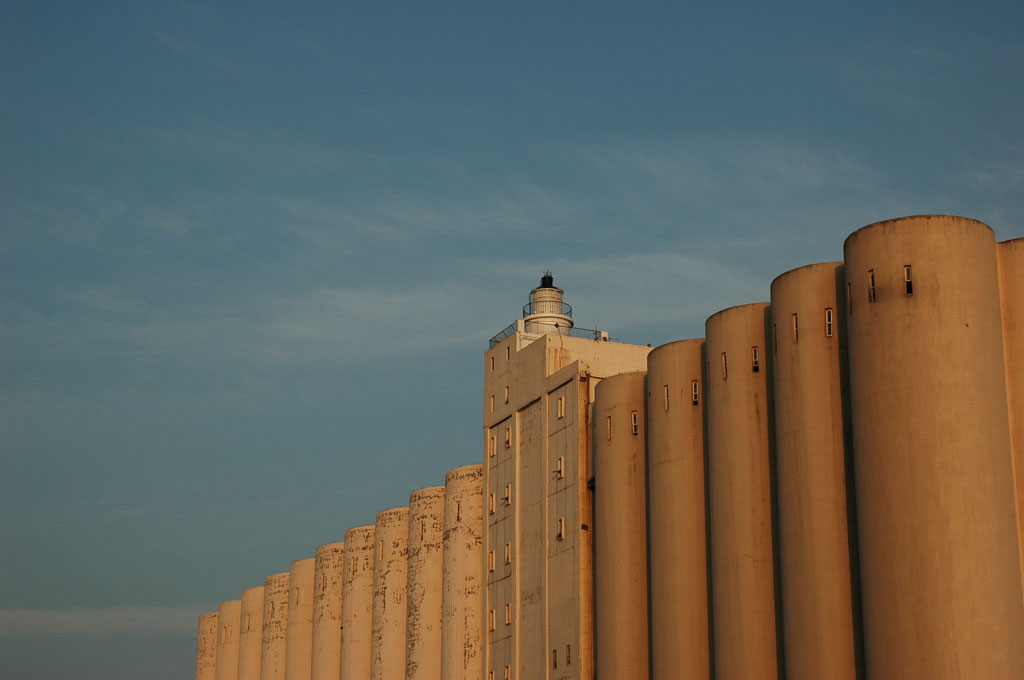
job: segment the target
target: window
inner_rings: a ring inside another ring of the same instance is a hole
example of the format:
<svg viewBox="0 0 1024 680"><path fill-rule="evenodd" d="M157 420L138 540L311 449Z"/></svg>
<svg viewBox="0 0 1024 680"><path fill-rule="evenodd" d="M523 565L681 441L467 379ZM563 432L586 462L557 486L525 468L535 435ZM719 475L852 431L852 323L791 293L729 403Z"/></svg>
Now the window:
<svg viewBox="0 0 1024 680"><path fill-rule="evenodd" d="M504 543L504 564L511 564L511 543Z"/></svg>
<svg viewBox="0 0 1024 680"><path fill-rule="evenodd" d="M868 285L867 296L869 302L873 302L876 300L875 287L875 278L873 269L868 269Z"/></svg>
<svg viewBox="0 0 1024 680"><path fill-rule="evenodd" d="M825 313L825 337L833 337L834 330L833 309L831 308L826 308Z"/></svg>
<svg viewBox="0 0 1024 680"><path fill-rule="evenodd" d="M495 680L494 670L489 670L488 673L487 680Z"/></svg>
<svg viewBox="0 0 1024 680"><path fill-rule="evenodd" d="M252 628L252 614L247 612L245 616L244 631L249 632Z"/></svg>
<svg viewBox="0 0 1024 680"><path fill-rule="evenodd" d="M488 551L488 572L495 572L495 554L493 550Z"/></svg>
<svg viewBox="0 0 1024 680"><path fill-rule="evenodd" d="M566 648L566 665L571 665L571 645L567 645Z"/></svg>
<svg viewBox="0 0 1024 680"><path fill-rule="evenodd" d="M756 345L751 348L752 372L759 372L759 349Z"/></svg>
<svg viewBox="0 0 1024 680"><path fill-rule="evenodd" d="M909 296L913 294L913 286L911 265L904 265L905 294Z"/></svg>
<svg viewBox="0 0 1024 680"><path fill-rule="evenodd" d="M490 493L488 499L488 508L489 514L495 514L495 494Z"/></svg>
<svg viewBox="0 0 1024 680"><path fill-rule="evenodd" d="M560 396L557 399L556 415L558 419L564 418L565 414L565 406L564 397Z"/></svg>
<svg viewBox="0 0 1024 680"><path fill-rule="evenodd" d="M495 407L495 396L491 394L490 399L490 412L494 413Z"/></svg>
<svg viewBox="0 0 1024 680"><path fill-rule="evenodd" d="M556 466L554 471L556 479L563 479L565 475L564 474L564 457L558 457L556 461Z"/></svg>
<svg viewBox="0 0 1024 680"><path fill-rule="evenodd" d="M511 671L510 666L506 665L504 668L504 680L511 680Z"/></svg>
<svg viewBox="0 0 1024 680"><path fill-rule="evenodd" d="M505 386L504 391L504 403L508 404L510 400L510 390L509 386Z"/></svg>
<svg viewBox="0 0 1024 680"><path fill-rule="evenodd" d="M799 337L798 314L793 312L792 317L792 334L793 342L799 342Z"/></svg>
<svg viewBox="0 0 1024 680"><path fill-rule="evenodd" d="M553 649L552 652L552 669L557 669L557 649Z"/></svg>
<svg viewBox="0 0 1024 680"><path fill-rule="evenodd" d="M490 370L493 372L495 368L495 359L492 355L492 357L490 357Z"/></svg>
<svg viewBox="0 0 1024 680"><path fill-rule="evenodd" d="M505 352L506 361L510 359L510 347L507 346Z"/></svg>
<svg viewBox="0 0 1024 680"><path fill-rule="evenodd" d="M496 456L496 435L491 435L489 439L489 456Z"/></svg>
<svg viewBox="0 0 1024 680"><path fill-rule="evenodd" d="M611 441L612 431L612 421L611 416L606 416L606 436L607 440Z"/></svg>
<svg viewBox="0 0 1024 680"><path fill-rule="evenodd" d="M505 618L505 624L509 626L512 622L511 608L510 603L506 603L504 608Z"/></svg>
<svg viewBox="0 0 1024 680"><path fill-rule="evenodd" d="M299 606L300 602L301 589L297 586L295 590L295 595L294 604L296 607ZM383 543L381 544L382 550L382 558L383 556Z"/></svg>
<svg viewBox="0 0 1024 680"><path fill-rule="evenodd" d="M511 428L506 426L505 431L504 440L504 444L505 448L509 448L511 445Z"/></svg>
<svg viewBox="0 0 1024 680"><path fill-rule="evenodd" d="M461 502L457 501L456 506L456 521L461 521Z"/></svg>
<svg viewBox="0 0 1024 680"><path fill-rule="evenodd" d="M664 385L664 410L667 411L669 410L670 393L670 389L668 385Z"/></svg>
<svg viewBox="0 0 1024 680"><path fill-rule="evenodd" d="M565 518L558 518L556 526L556 540L560 541L565 539Z"/></svg>
<svg viewBox="0 0 1024 680"><path fill-rule="evenodd" d="M508 482L505 486L505 494L503 498L504 505L508 506L512 504L512 484Z"/></svg>
<svg viewBox="0 0 1024 680"><path fill-rule="evenodd" d="M699 389L700 391L699 384L698 380L693 380L691 385L692 393L692 405L699 405Z"/></svg>
<svg viewBox="0 0 1024 680"><path fill-rule="evenodd" d="M726 381L728 376L728 372L727 359L726 352L721 352L721 365L722 379Z"/></svg>
<svg viewBox="0 0 1024 680"><path fill-rule="evenodd" d="M220 642L223 644L228 641L228 627L224 625L221 629L221 635Z"/></svg>
<svg viewBox="0 0 1024 680"><path fill-rule="evenodd" d="M488 615L487 619L488 625L488 630L493 632L496 628L495 621L495 612L493 609L488 611Z"/></svg>
<svg viewBox="0 0 1024 680"><path fill-rule="evenodd" d="M631 411L631 430L633 436L637 436L639 432L638 413L637 411Z"/></svg>

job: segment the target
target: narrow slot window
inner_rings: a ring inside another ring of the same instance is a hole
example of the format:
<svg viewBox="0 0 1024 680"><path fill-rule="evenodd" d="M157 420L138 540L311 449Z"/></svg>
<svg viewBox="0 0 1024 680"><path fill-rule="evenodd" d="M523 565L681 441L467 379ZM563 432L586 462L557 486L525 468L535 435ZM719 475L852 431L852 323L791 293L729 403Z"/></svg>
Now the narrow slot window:
<svg viewBox="0 0 1024 680"><path fill-rule="evenodd" d="M496 628L495 621L495 612L493 609L488 611L488 630L493 632Z"/></svg>
<svg viewBox="0 0 1024 680"><path fill-rule="evenodd" d="M909 296L913 295L913 289L912 272L911 265L905 265L904 268L905 292L906 295Z"/></svg>
<svg viewBox="0 0 1024 680"><path fill-rule="evenodd" d="M504 403L508 404L510 400L510 388L509 386L505 386L504 391Z"/></svg>
<svg viewBox="0 0 1024 680"><path fill-rule="evenodd" d="M611 416L606 416L606 438L610 441L612 437L612 421Z"/></svg>
<svg viewBox="0 0 1024 680"><path fill-rule="evenodd" d="M246 613L245 620L244 628L245 632L250 632L252 627L251 622L252 617L251 613Z"/></svg>
<svg viewBox="0 0 1024 680"><path fill-rule="evenodd" d="M227 642L228 640L228 630L227 626L223 626L221 630L221 642L222 644Z"/></svg>
<svg viewBox="0 0 1024 680"><path fill-rule="evenodd" d="M667 384L664 387L664 410L667 411L669 410L670 400L670 388Z"/></svg>
<svg viewBox="0 0 1024 680"><path fill-rule="evenodd" d="M727 357L726 352L721 352L721 372L723 380L727 380L728 376L728 372Z"/></svg>
<svg viewBox="0 0 1024 680"><path fill-rule="evenodd" d="M504 440L504 444L505 448L509 448L511 445L511 428L506 426L505 431Z"/></svg>
<svg viewBox="0 0 1024 680"><path fill-rule="evenodd" d="M512 622L511 610L510 603L506 603L504 608L505 618L505 624L509 626Z"/></svg>
<svg viewBox="0 0 1024 680"><path fill-rule="evenodd" d="M490 399L490 412L494 413L495 407L495 396L491 394Z"/></svg>
<svg viewBox="0 0 1024 680"><path fill-rule="evenodd" d="M489 670L488 673L487 680L495 680L495 675L493 670Z"/></svg>
<svg viewBox="0 0 1024 680"><path fill-rule="evenodd" d="M638 436L639 430L638 411L631 411L631 430L633 436Z"/></svg>
<svg viewBox="0 0 1024 680"><path fill-rule="evenodd" d="M825 313L825 333L826 337L833 337L834 331L834 317L832 308L826 308Z"/></svg>
<svg viewBox="0 0 1024 680"><path fill-rule="evenodd" d="M496 435L491 435L489 439L489 456L495 456L497 451L496 440Z"/></svg>
<svg viewBox="0 0 1024 680"><path fill-rule="evenodd" d="M799 337L798 314L794 312L791 316L792 322L792 334L793 342L799 342Z"/></svg>
<svg viewBox="0 0 1024 680"><path fill-rule="evenodd" d="M511 680L511 671L510 666L506 665L504 668L504 680Z"/></svg>
<svg viewBox="0 0 1024 680"><path fill-rule="evenodd" d="M506 347L505 354L506 360L509 360L510 358L510 347Z"/></svg>
<svg viewBox="0 0 1024 680"><path fill-rule="evenodd" d="M700 390L699 381L694 380L691 382L692 398L692 404L697 406L700 402Z"/></svg>
<svg viewBox="0 0 1024 680"><path fill-rule="evenodd" d="M461 521L461 502L457 501L456 506L456 521Z"/></svg>
<svg viewBox="0 0 1024 680"><path fill-rule="evenodd" d="M294 604L297 608L299 606L300 602L301 589L296 586L295 595L295 599ZM382 558L383 556L383 543L381 544L382 550Z"/></svg>
<svg viewBox="0 0 1024 680"><path fill-rule="evenodd" d="M511 543L504 543L504 562L506 565L511 564Z"/></svg>
<svg viewBox="0 0 1024 680"><path fill-rule="evenodd" d="M488 506L489 514L495 514L495 494L490 493L488 499Z"/></svg>
<svg viewBox="0 0 1024 680"><path fill-rule="evenodd" d="M759 372L760 367L759 364L759 349L757 346L753 346L751 350L752 372Z"/></svg>
<svg viewBox="0 0 1024 680"><path fill-rule="evenodd" d="M488 572L495 572L495 554L493 550L488 551Z"/></svg>
<svg viewBox="0 0 1024 680"><path fill-rule="evenodd" d="M492 355L492 357L490 357L490 370L493 372L495 369L495 359Z"/></svg>
<svg viewBox="0 0 1024 680"><path fill-rule="evenodd" d="M512 484L508 482L505 486L505 494L503 498L504 505L508 506L512 504Z"/></svg>
<svg viewBox="0 0 1024 680"><path fill-rule="evenodd" d="M874 269L868 269L868 283L867 296L868 302L873 302L876 300L875 281Z"/></svg>
<svg viewBox="0 0 1024 680"><path fill-rule="evenodd" d="M556 414L558 419L564 418L565 414L565 406L564 397L561 396L557 398L557 403Z"/></svg>
<svg viewBox="0 0 1024 680"><path fill-rule="evenodd" d="M572 661L571 652L571 645L567 645L566 648L566 665L571 665Z"/></svg>
<svg viewBox="0 0 1024 680"><path fill-rule="evenodd" d="M553 649L552 652L552 669L557 669L557 649Z"/></svg>
<svg viewBox="0 0 1024 680"><path fill-rule="evenodd" d="M556 540L560 541L565 539L565 518L558 518L556 526Z"/></svg>
<svg viewBox="0 0 1024 680"><path fill-rule="evenodd" d="M564 457L558 457L556 461L555 474L556 479L563 479L565 475L564 472Z"/></svg>

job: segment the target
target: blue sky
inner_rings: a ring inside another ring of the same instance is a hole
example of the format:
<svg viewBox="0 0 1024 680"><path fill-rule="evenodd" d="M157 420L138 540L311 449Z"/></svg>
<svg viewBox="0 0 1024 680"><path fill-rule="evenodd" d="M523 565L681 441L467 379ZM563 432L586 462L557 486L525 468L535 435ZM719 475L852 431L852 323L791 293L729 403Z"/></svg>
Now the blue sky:
<svg viewBox="0 0 1024 680"><path fill-rule="evenodd" d="M294 3L27 3L0 4L0 675L12 678L182 678L193 674L195 617L279 571L421 487L443 483L446 469L480 459L481 360L488 338L513 320L544 269L551 269L581 324L642 345L702 335L704 318L724 307L767 298L771 278L803 263L841 259L844 236L864 224L910 213L954 213L982 219L1003 239L1024 236L1024 13L1016 2L814 3Z"/></svg>

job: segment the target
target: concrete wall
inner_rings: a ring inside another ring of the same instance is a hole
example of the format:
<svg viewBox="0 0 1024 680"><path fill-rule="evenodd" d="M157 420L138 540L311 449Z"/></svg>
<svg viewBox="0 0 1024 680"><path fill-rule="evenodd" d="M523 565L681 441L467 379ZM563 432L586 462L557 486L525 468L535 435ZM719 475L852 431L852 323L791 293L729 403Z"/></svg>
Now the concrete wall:
<svg viewBox="0 0 1024 680"><path fill-rule="evenodd" d="M978 221L946 216L921 216L874 223L855 232L845 241L845 275L849 293L849 361L867 675L874 680L894 678L985 678L995 680L1024 677L1024 622L1019 559L1011 548L1017 541L995 241L991 229ZM912 266L912 295L905 287L905 266Z"/></svg>
<svg viewBox="0 0 1024 680"><path fill-rule="evenodd" d="M310 680L312 641L312 613L315 558L306 558L292 562L290 570L289 608L286 661L286 680Z"/></svg>
<svg viewBox="0 0 1024 680"><path fill-rule="evenodd" d="M405 674L406 620L407 607L406 598L408 557L409 507L400 507L382 511L377 515L375 539L376 543L373 589L371 660L371 680L402 680Z"/></svg>
<svg viewBox="0 0 1024 680"><path fill-rule="evenodd" d="M1024 237L998 244L1005 372L1010 425L1018 538L1022 575L1024 579Z"/></svg>
<svg viewBox="0 0 1024 680"><path fill-rule="evenodd" d="M648 621L645 429L645 373L637 372L608 377L598 385L593 409L594 533L595 624L594 629L595 667L597 677L621 680L645 680L649 679Z"/></svg>
<svg viewBox="0 0 1024 680"><path fill-rule="evenodd" d="M707 390L706 408L710 498L714 658L716 680L766 680L784 677L777 651L772 481L773 451L771 432L772 420L765 330L767 303L757 303L721 310L706 321ZM754 347L758 353L758 364L754 364Z"/></svg>
<svg viewBox="0 0 1024 680"><path fill-rule="evenodd" d="M406 680L441 680L441 625L445 486L435 486L417 490L410 495L409 510L406 639Z"/></svg>
<svg viewBox="0 0 1024 680"><path fill-rule="evenodd" d="M260 674L261 680L285 680L286 665L290 572L285 572L269 576L265 581L261 663Z"/></svg>
<svg viewBox="0 0 1024 680"><path fill-rule="evenodd" d="M341 680L366 680L370 677L373 598L375 533L374 524L349 529L345 536L344 572L343 580Z"/></svg>
<svg viewBox="0 0 1024 680"><path fill-rule="evenodd" d="M198 620L196 666L196 680L216 680L217 641L219 632L218 625L218 612L210 612L200 616Z"/></svg>
<svg viewBox="0 0 1024 680"><path fill-rule="evenodd" d="M244 590L241 599L240 616L239 649L237 674L238 680L260 680L262 649L264 603L265 586L258 586Z"/></svg>
<svg viewBox="0 0 1024 680"><path fill-rule="evenodd" d="M787 680L853 680L863 675L860 633L859 583L851 566L856 564L853 503L852 466L846 382L846 329L844 297L837 296L842 263L832 262L805 266L780 275L771 285L772 349L770 358L773 379L783 631Z"/></svg>
<svg viewBox="0 0 1024 680"><path fill-rule="evenodd" d="M219 629L217 647L216 680L236 680L238 667L239 635L240 599L220 603L218 614L218 625Z"/></svg>
<svg viewBox="0 0 1024 680"><path fill-rule="evenodd" d="M342 582L344 555L344 542L336 542L319 546L315 554L312 636L311 680L339 680L340 676L342 628Z"/></svg>
<svg viewBox="0 0 1024 680"><path fill-rule="evenodd" d="M483 671L482 609L483 569L482 537L483 521L483 465L471 465L452 469L446 475L444 509L442 603L442 657L441 676L443 680L479 680Z"/></svg>
<svg viewBox="0 0 1024 680"><path fill-rule="evenodd" d="M663 344L648 355L647 403L650 607L651 629L651 667L653 680L675 680L679 678L709 680L711 673L707 553L704 434L704 415L703 338Z"/></svg>

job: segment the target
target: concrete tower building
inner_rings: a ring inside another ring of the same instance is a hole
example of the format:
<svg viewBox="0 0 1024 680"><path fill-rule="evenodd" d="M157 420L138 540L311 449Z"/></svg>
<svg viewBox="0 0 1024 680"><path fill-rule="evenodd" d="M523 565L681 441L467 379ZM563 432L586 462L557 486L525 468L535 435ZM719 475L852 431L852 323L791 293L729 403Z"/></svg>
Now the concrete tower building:
<svg viewBox="0 0 1024 680"><path fill-rule="evenodd" d="M340 676L341 644L342 632L341 622L342 616L342 584L344 553L344 542L336 542L319 546L315 554L312 635L311 680L339 680Z"/></svg>
<svg viewBox="0 0 1024 680"><path fill-rule="evenodd" d="M442 556L442 605L441 680L475 680L481 676L483 660L482 617L484 573L483 549L483 484L484 470L482 465L470 465L448 470L445 482L444 521Z"/></svg>
<svg viewBox="0 0 1024 680"><path fill-rule="evenodd" d="M409 516L406 633L406 667L405 680L441 680L441 639L443 560L444 511L445 486L434 486L415 491L410 495Z"/></svg>
<svg viewBox="0 0 1024 680"><path fill-rule="evenodd" d="M571 310L547 274L522 311L525 316L494 337L484 359L484 444L486 515L484 545L487 562L484 677L488 680L589 679L593 674L592 525L590 443L590 419L595 387L602 378L620 373L646 370L647 347L608 342L607 334L594 332L572 334Z"/></svg>
<svg viewBox="0 0 1024 680"><path fill-rule="evenodd" d="M218 635L218 612L210 612L200 616L198 624L196 664L196 680L216 680L217 643Z"/></svg>
<svg viewBox="0 0 1024 680"><path fill-rule="evenodd" d="M218 611L218 625L220 630L217 647L216 680L237 680L239 644L239 638L240 600L222 602Z"/></svg>
<svg viewBox="0 0 1024 680"><path fill-rule="evenodd" d="M237 675L239 680L260 680L262 649L262 640L265 586L257 586L243 591L240 612L239 653Z"/></svg>
<svg viewBox="0 0 1024 680"><path fill-rule="evenodd" d="M1024 237L998 243L1003 336L1008 408L1009 413L1018 535L1022 575L1024 579Z"/></svg>
<svg viewBox="0 0 1024 680"><path fill-rule="evenodd" d="M290 571L267 576L264 587L264 604L260 676L261 680L285 680L286 665Z"/></svg>
<svg viewBox="0 0 1024 680"><path fill-rule="evenodd" d="M289 613L287 626L286 657L286 680L310 680L312 652L313 604L313 593L315 557L298 560L291 564L289 592Z"/></svg>
<svg viewBox="0 0 1024 680"><path fill-rule="evenodd" d="M375 525L367 525L349 529L345 536L342 610L341 680L369 680L371 665L371 651L374 573Z"/></svg>
<svg viewBox="0 0 1024 680"><path fill-rule="evenodd" d="M374 568L370 680L402 680L405 675L406 622L407 606L406 602L409 524L409 507L400 507L381 511L377 516L375 536L376 547Z"/></svg>

